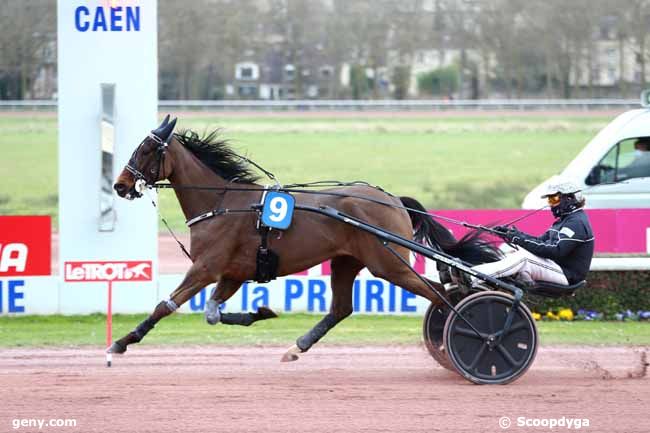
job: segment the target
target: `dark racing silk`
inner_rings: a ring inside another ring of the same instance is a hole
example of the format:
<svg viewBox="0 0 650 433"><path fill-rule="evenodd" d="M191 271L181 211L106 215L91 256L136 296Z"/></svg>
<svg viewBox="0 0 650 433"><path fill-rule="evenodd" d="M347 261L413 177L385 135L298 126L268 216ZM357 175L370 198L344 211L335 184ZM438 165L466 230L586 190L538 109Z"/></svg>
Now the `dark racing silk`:
<svg viewBox="0 0 650 433"><path fill-rule="evenodd" d="M540 237L536 237L523 233L518 233L511 239L513 243L540 257L551 259L561 267L568 281L572 285L584 280L589 270L594 251L594 235L586 213L581 208L564 215L560 218Z"/></svg>

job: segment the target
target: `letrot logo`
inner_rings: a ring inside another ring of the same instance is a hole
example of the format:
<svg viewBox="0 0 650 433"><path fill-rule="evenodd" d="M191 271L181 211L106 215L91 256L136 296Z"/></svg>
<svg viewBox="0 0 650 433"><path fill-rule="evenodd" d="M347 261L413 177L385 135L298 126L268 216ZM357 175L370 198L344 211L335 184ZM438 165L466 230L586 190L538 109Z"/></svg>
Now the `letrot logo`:
<svg viewBox="0 0 650 433"><path fill-rule="evenodd" d="M74 20L76 29L80 32L123 32L140 31L141 27L141 21L140 6L132 5L133 1L117 0L104 0L101 5L92 7L84 6L79 6L75 9Z"/></svg>
<svg viewBox="0 0 650 433"><path fill-rule="evenodd" d="M152 277L152 261L119 261L114 262L65 262L65 281L70 282L100 282L151 281Z"/></svg>

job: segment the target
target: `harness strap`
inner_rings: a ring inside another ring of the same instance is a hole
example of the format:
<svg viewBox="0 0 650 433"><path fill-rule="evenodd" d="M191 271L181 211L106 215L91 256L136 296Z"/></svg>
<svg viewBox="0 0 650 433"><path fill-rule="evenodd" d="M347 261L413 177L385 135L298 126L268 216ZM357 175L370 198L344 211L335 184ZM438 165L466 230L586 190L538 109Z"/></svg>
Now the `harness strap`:
<svg viewBox="0 0 650 433"><path fill-rule="evenodd" d="M157 214L164 224L171 235L178 244L184 254L188 259L192 260L191 256L182 243L175 235L168 224L166 220L161 213L155 201L151 196L148 191L146 191L150 199L152 204L156 210Z"/></svg>
<svg viewBox="0 0 650 433"><path fill-rule="evenodd" d="M218 210L213 210L197 216L187 221L186 224L189 227L201 221L217 216L223 215L229 213L229 209L216 209Z"/></svg>
<svg viewBox="0 0 650 433"><path fill-rule="evenodd" d="M259 209L262 209L264 205L265 199L268 192L268 185L265 185L263 191L259 205ZM256 224L256 228L259 232L262 228L261 217L261 213L262 212L258 211L258 218Z"/></svg>

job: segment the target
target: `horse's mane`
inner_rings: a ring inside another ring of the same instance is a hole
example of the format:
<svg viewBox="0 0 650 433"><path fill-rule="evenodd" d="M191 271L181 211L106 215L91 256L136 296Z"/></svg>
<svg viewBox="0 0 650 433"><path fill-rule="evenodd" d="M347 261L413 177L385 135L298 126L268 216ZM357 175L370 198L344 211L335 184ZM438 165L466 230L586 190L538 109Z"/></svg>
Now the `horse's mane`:
<svg viewBox="0 0 650 433"><path fill-rule="evenodd" d="M196 132L189 130L184 130L173 135L178 141L216 174L228 181L240 183L255 183L260 177L255 175L248 164L242 159L229 146L227 140L219 138L219 130L217 129L200 137Z"/></svg>

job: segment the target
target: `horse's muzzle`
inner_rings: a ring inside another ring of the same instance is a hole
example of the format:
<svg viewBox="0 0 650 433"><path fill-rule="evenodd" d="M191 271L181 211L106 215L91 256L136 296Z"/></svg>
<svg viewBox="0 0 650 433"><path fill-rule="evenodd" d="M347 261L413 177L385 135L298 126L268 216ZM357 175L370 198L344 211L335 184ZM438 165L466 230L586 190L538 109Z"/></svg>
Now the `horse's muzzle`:
<svg viewBox="0 0 650 433"><path fill-rule="evenodd" d="M114 183L113 188L117 193L120 197L124 198L126 196L128 189L127 185L123 183Z"/></svg>
<svg viewBox="0 0 650 433"><path fill-rule="evenodd" d="M142 193L138 191L138 186L137 182L129 188L126 184L118 182L113 187L119 196L128 200L132 200L142 197Z"/></svg>

